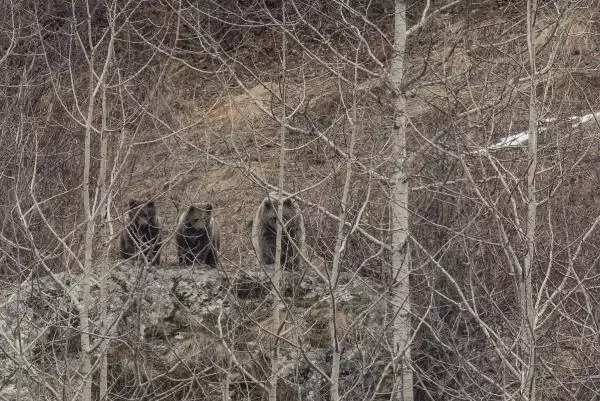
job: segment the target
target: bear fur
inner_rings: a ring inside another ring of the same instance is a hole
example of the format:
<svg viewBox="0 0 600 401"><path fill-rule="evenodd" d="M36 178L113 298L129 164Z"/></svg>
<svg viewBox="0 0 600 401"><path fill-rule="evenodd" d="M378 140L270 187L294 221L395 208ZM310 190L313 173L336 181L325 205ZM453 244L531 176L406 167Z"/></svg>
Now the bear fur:
<svg viewBox="0 0 600 401"><path fill-rule="evenodd" d="M264 199L258 208L253 222L252 235L252 241L261 265L275 264L277 232L277 211L280 200L277 193L272 192ZM295 270L299 269L301 265L302 257L300 252L304 253L305 234L304 221L300 208L294 199L286 197L283 198L281 257L281 265L283 269L290 270Z"/></svg>
<svg viewBox="0 0 600 401"><path fill-rule="evenodd" d="M218 253L220 246L220 230L214 216L213 204L207 203L197 206L191 206L180 216L178 226L176 232L176 243L178 255L178 261L180 265L191 265L195 263L205 264L216 268L218 260Z"/></svg>
<svg viewBox="0 0 600 401"><path fill-rule="evenodd" d="M155 205L153 201L144 201L130 200L128 213L129 221L120 238L120 257L123 259L133 259L156 265L160 265L160 252L162 243L160 226L156 211Z"/></svg>

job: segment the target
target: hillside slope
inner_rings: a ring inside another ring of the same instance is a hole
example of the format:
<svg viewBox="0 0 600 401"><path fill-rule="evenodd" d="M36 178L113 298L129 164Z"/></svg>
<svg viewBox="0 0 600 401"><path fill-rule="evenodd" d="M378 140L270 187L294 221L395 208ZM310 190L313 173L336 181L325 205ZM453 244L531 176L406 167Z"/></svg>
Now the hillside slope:
<svg viewBox="0 0 600 401"><path fill-rule="evenodd" d="M395 2L211 1L111 1L94 3L26 1L0 4L0 264L3 293L13 302L26 288L33 301L2 304L19 306L0 321L15 322L22 307L27 311L27 337L21 340L19 326L6 328L12 368L0 380L34 380L48 400L81 382L72 396L90 401L102 392L106 399L267 399L274 379L301 400L306 377L319 378L319 397L335 397L336 376L344 380L345 399L391 399L402 367L414 377L413 395L416 400L595 400L600 391L598 242L600 129L600 7L597 0L557 0L407 1L407 48L403 58L403 84L395 88L390 65L394 54ZM251 224L258 205L268 192L279 188L279 166L285 169L281 190L293 195L305 213L307 253L306 275L320 292L308 301L289 289L280 299L272 294L250 243ZM197 317L178 291L180 277L189 277L190 294L201 297L204 267L178 268L173 236L179 215L188 205L212 201L222 233L221 264L207 276L219 276L209 315ZM154 199L166 241L160 273L118 260L118 239L127 220L128 199ZM409 188L407 242L397 251L410 255L410 315L390 297L397 287L392 261L390 212L394 172L402 170ZM160 351L150 347L133 322L123 333L108 332L119 317L85 309L104 307L106 279L131 319L149 313L159 297L169 305L156 327L167 327L178 314L186 315L176 330L158 339ZM269 288L250 302L240 301L233 279L245 272ZM398 316L408 322L411 345L401 352L391 343ZM165 273L159 296L145 298L141 278ZM406 119L406 161L392 135L400 114ZM275 349L290 351L279 361L287 370L278 377ZM122 369L120 351L128 352L130 365ZM339 266L343 281L336 282L333 266ZM68 374L55 367L69 365Z"/></svg>

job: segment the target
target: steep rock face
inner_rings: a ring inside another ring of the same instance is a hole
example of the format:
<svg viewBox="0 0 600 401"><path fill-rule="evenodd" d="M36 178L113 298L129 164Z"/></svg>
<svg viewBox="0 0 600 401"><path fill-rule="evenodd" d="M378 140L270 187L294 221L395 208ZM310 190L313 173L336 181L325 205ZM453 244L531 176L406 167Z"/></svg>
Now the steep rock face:
<svg viewBox="0 0 600 401"><path fill-rule="evenodd" d="M326 374L330 372L329 286L321 277L313 272L284 272L282 287L284 306L281 312L282 327L274 327L271 319L273 300L271 282L272 266L262 271L225 271L197 265L189 268L136 266L127 263L113 266L105 277L107 315L102 323L99 286L101 278L95 275L92 288L92 307L90 312L93 353L91 358L95 361L102 347L108 346L109 375L123 381L150 384L165 388L193 377L193 390L219 398L227 385L232 399L242 398L241 387L231 383L245 382L244 391L259 393L269 371L269 350L278 334L281 353L281 392L285 399L326 399L328 392ZM79 310L81 299L80 277L59 274L28 280L12 290L3 292L0 313L0 346L4 352L0 359L0 380L5 383L0 392L6 399L37 399L66 393L73 396L81 382L78 372L80 355ZM368 374L362 371L361 354L371 347L373 340L359 340L367 329L381 336L385 308L379 287L351 275L342 275L336 297L338 312L335 318L344 352L341 388L356 386L358 378L365 387L376 385L372 372L382 370L383 366L371 366Z"/></svg>

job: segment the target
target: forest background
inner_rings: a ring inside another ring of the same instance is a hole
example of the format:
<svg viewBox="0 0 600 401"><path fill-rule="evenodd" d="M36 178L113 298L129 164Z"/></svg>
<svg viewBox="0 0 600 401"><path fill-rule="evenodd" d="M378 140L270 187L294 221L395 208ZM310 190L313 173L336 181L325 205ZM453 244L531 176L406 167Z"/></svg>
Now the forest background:
<svg viewBox="0 0 600 401"><path fill-rule="evenodd" d="M598 400L600 381L599 366L600 310L598 173L600 6L593 0L405 0L262 1L144 0L66 1L7 0L0 2L0 366L1 399L122 400L378 399L413 400ZM165 239L172 238L179 215L188 205L212 201L223 237L218 269L177 267L174 242L167 240L159 270L118 261L118 238L127 220L126 205L129 199L155 200ZM259 267L249 236L257 205L271 191L295 198L303 211L306 229L303 273L283 271L280 265ZM239 291L239 277L249 277L266 291ZM164 296L153 295L144 282L151 274ZM187 279L189 291L176 286Z"/></svg>

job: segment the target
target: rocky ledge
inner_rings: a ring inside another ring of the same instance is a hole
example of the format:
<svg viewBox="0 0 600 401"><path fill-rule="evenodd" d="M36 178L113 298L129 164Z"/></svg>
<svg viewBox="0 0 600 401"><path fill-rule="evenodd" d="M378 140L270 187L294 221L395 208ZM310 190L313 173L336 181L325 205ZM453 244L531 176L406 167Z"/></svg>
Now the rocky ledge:
<svg viewBox="0 0 600 401"><path fill-rule="evenodd" d="M331 345L329 323L332 319L330 287L321 275L308 271L282 273L281 303L271 290L272 267L250 271L212 269L206 266L184 268L172 266L147 267L118 264L92 279L89 315L93 366L95 370L102 350L107 349L109 382L113 383L111 399L123 399L152 391L170 392L176 400L180 390L186 394L202 394L200 400L223 399L224 392L232 399L262 398L268 385L271 351L276 343L280 350L280 377L278 389L282 399L328 400L328 375L331 369ZM80 310L82 303L81 276L56 274L52 276L37 277L2 291L0 309L0 399L31 400L73 397L84 379L81 375ZM385 394L385 380L380 380L387 354L381 342L386 340L382 330L386 308L380 287L356 275L342 274L335 295L337 310L335 319L342 356L340 386L357 397L373 392L375 387ZM272 315L274 302L280 305L280 324L276 327ZM92 378L95 389L99 374L94 373Z"/></svg>

